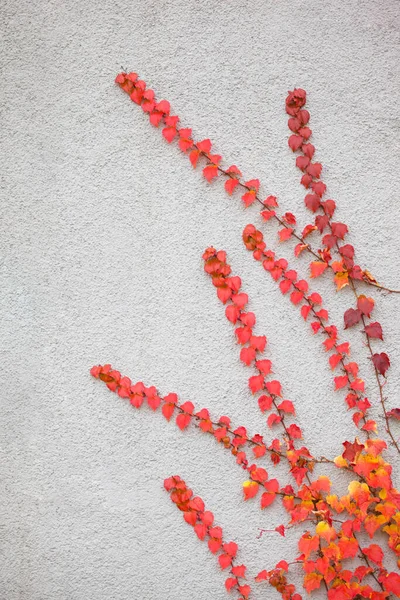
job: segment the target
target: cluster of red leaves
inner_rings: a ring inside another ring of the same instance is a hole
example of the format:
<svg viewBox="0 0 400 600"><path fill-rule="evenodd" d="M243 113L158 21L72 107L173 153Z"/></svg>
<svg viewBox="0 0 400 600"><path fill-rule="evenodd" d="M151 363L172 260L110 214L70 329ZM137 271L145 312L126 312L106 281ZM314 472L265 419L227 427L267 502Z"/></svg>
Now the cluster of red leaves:
<svg viewBox="0 0 400 600"><path fill-rule="evenodd" d="M306 100L306 92L302 89L296 89L288 93L286 100L286 112L290 115L288 126L293 133L289 138L288 143L293 152L300 151L296 159L296 165L303 173L300 183L309 191L304 200L306 207L313 213L323 213L316 215L314 222L306 225L302 235L306 237L316 230L323 236L323 248L319 249L320 262L311 263L311 276L319 276L326 268L331 267L334 274L334 280L338 290L349 284L349 279L356 280L368 279L376 283L371 276L354 263L354 248L351 244L340 245L348 231L348 227L343 223L332 221L336 208L336 202L331 199L323 200L326 190L326 184L321 180L322 164L312 161L316 148L309 142L312 132L307 125L311 116L304 107ZM332 263L332 253L333 249L339 254L338 261Z"/></svg>
<svg viewBox="0 0 400 600"><path fill-rule="evenodd" d="M162 126L162 133L168 144L177 139L181 151L188 155L192 165L195 169L202 159L204 176L209 183L223 176L225 190L231 196L235 190L240 190L241 198L246 207L258 201L264 221L274 220L284 228L279 231L280 242L294 238L298 242L294 250L296 258L305 250L311 254L314 260L310 263L311 277L319 277L329 266L339 290L350 282L358 302L355 284L360 281L384 289L388 289L379 285L369 272L354 264L354 247L348 244L339 246L348 230L346 225L331 221L337 204L332 200L321 200L327 186L320 181L321 167L319 163L307 163L303 184L312 189L315 198L306 202L307 206L323 211L323 215L316 215L316 224L308 224L301 234L295 230L296 218L290 211L278 216L276 209L278 204L276 196L270 195L263 199L260 194L260 181L256 179L245 180L239 168L235 165L223 168L221 155L212 153L212 143L208 138L197 142L192 138L192 129L179 127L179 117L171 114L170 103L165 100L157 101L155 94L136 73L119 73L115 81L148 116L152 125L156 127ZM306 100L305 90L298 89L289 93L286 103L286 109L290 117L289 126L294 133L289 144L293 151L303 148L303 159L312 159L315 149L313 145L307 142L312 132L307 126L310 116L304 107ZM363 314L362 319L366 338L380 393L380 400L386 423L386 429L391 438L393 444L400 454L400 447L391 431L390 418L397 418L397 409L387 410L380 376L384 376L390 364L389 357L384 353L374 353L371 346L371 338L379 337L377 323L367 323ZM315 251L306 240L310 233L317 230L323 233L328 226L330 230L324 249ZM330 252L333 246L338 249L340 261L333 261ZM297 166L304 166L304 160Z"/></svg>
<svg viewBox="0 0 400 600"><path fill-rule="evenodd" d="M188 488L183 480L178 476L172 476L164 480L164 487L170 495L171 500L183 514L183 518L188 524L192 526L198 538L202 541L207 541L209 550L215 555L218 555L218 561L222 570L229 569L230 576L225 580L225 586L228 592L234 590L239 593L238 600L247 600L251 592L251 587L245 581L246 565L236 565L235 560L238 550L238 545L234 542L225 542L223 538L223 532L221 527L214 524L214 516L211 511L205 510L205 506L203 500L199 497L193 496L192 490Z"/></svg>
<svg viewBox="0 0 400 600"><path fill-rule="evenodd" d="M287 459L292 468L295 451L290 449L289 441L287 453L283 452L279 440L274 440L267 446L262 435L258 434L249 436L245 427L240 426L233 429L230 417L222 416L216 420L212 419L208 410L204 408L197 411L192 402L188 401L179 404L177 394L171 393L163 397L159 394L154 386L147 387L141 382L133 384L129 377L122 376L120 372L112 368L110 364L94 366L91 370L91 375L103 381L111 391L115 392L122 398L127 398L133 407L139 408L146 403L154 412L161 406L162 415L169 421L175 415L175 422L180 430L185 430L192 422L203 433L211 434L222 447L230 451L235 458L238 465L246 472L249 479L243 485L244 500L247 500L255 496L260 490L264 490L259 504L262 509L272 504L277 494L281 495L285 492L295 493L291 486L286 486L282 493L279 483L276 479L268 479L267 471L251 461L246 453L247 448L251 450L254 458L260 458L269 454L272 465L276 466L281 459ZM311 472L316 461L309 455L310 461L305 463ZM280 525L277 530L280 534L284 536L284 529Z"/></svg>
<svg viewBox="0 0 400 600"><path fill-rule="evenodd" d="M329 600L387 599L393 594L400 597L400 575L385 569L383 549L376 543L365 545L357 539L360 533L373 539L377 532L386 532L389 547L400 560L400 495L391 482L391 467L382 456L387 443L374 437L376 423L366 417L370 402L364 395L365 383L359 376L358 363L349 361L350 345L339 340L337 326L327 324L329 316L319 294L310 291L308 281L299 278L284 259L275 259L275 254L266 248L262 234L249 224L242 233L245 245L278 283L282 294L290 294L290 301L299 308L304 321L312 317L311 330L324 336L323 347L330 354L329 361L332 370L341 369L335 380L335 389L347 389L346 404L354 410L353 421L365 436L365 441L344 442L344 451L335 459L316 459L306 447L295 448L303 433L293 419L295 412L293 402L282 399L282 385L277 379L269 380L272 371L272 361L261 357L267 342L266 337L254 334L255 315L247 310L248 297L241 289L241 278L232 275L224 252L208 247L203 256L205 270L211 277L219 298L224 305L227 319L234 324L242 362L257 371L249 380L249 389L257 395L261 412L271 411L267 421L268 429L282 428L282 435L267 442L260 433L250 436L244 427L233 428L227 416L212 421L208 409L196 410L191 402L179 403L175 393L162 397L155 388L133 383L109 365L93 367L90 373L106 383L107 387L138 408L146 403L155 412L160 406L162 414L168 421L174 416L177 426L184 431L192 422L197 429L213 436L222 448L228 449L248 478L243 485L244 500L249 500L261 493L260 507L264 509L279 497L290 518L288 527L308 522L308 529L298 541L299 556L292 562L281 561L271 570L261 571L255 579L259 581L267 580L285 599L302 600L287 576L291 564L300 565L304 572L303 585L308 593L324 585ZM187 153L194 168L201 163L204 176L209 183L222 176L226 192L231 195L239 189L246 208L258 201L264 221L275 220L281 225L279 240L297 239L296 257L305 250L315 258L311 264L311 277L317 277L327 270L333 273L337 288L352 287L357 305L345 312L345 329L362 323L378 384L388 432L399 450L389 426L389 418L399 418L400 409L386 410L380 378L385 376L391 362L385 353L372 353L371 339L384 339L380 323L369 321L374 305L373 299L357 293L356 287L361 281L381 288L371 275L354 263L354 247L342 242L348 231L346 225L332 221L336 206L334 200L323 200L327 186L320 180L322 165L311 162L316 148L310 143L309 114L304 108L306 97L304 90L290 91L286 104L292 136L288 142L292 150L301 152L295 163L303 171L302 184L313 192L306 197L306 206L316 214L315 223L307 225L301 234L295 232L296 217L288 212L280 216L275 211L278 205L275 195L261 200L259 179L244 180L238 166L222 167L222 156L212 153L211 140L193 141L191 129L179 128L179 117L170 115L170 104L165 100L158 102L153 91L134 73L121 73L115 81L148 116L152 125L162 127L162 134L169 143L176 139L182 152ZM249 598L250 586L241 583L246 567L233 565L237 547L233 542L224 544L221 528L213 527L213 516L178 476L165 480L165 487L200 539L207 540L210 550L217 554L221 567L232 569L225 583L227 591L236 590L242 598ZM340 497L332 491L330 479L324 475L312 480L315 464L329 463L354 474L347 494ZM273 466L285 460L297 485L281 485L276 478L270 479L266 469L248 460L248 448L256 459L270 458ZM314 230L323 235L323 247L316 252L305 240ZM285 536L285 525L278 525L273 531ZM355 559L362 562L350 570L347 561ZM338 253L338 260L333 260L332 253Z"/></svg>
<svg viewBox="0 0 400 600"><path fill-rule="evenodd" d="M299 486L308 472L312 472L314 464L312 455L306 446L295 449L295 442L302 438L302 432L299 426L295 423L288 424L287 419L296 414L293 401L282 398L282 383L276 379L269 380L269 376L273 373L272 360L259 358L268 342L266 336L258 336L254 334L254 328L256 321L255 313L245 310L248 303L248 295L241 291L241 279L237 276L231 276L231 267L226 261L226 253L210 246L203 255L204 269L211 277L213 284L216 288L218 297L226 306L225 313L228 320L236 326L235 335L238 343L241 347L240 360L247 366L253 367L257 374L250 377L248 381L249 388L253 394L258 394L258 405L262 413L270 412L267 421L267 427L272 428L279 424L283 427L283 439L274 438L269 448L274 451L271 457L276 465L281 459L283 451L290 465L290 472ZM244 489L246 497L257 492L257 483ZM264 503L273 501L273 496L264 494Z"/></svg>
<svg viewBox="0 0 400 600"><path fill-rule="evenodd" d="M390 466L382 459L381 452L387 445L379 440L367 440L365 444L345 442L343 454L333 461L337 467L347 469L358 475L359 479L349 484L349 494L340 498L330 493L331 483L327 477L321 476L313 482L309 479L296 490L290 485L280 486L276 479L269 479L265 468L249 463L243 447L251 446L256 457L262 457L268 451L275 457L276 451L265 445L259 433L250 438L244 427L230 430L230 418L222 417L217 421L212 421L207 408L196 412L192 402L179 403L175 393L162 397L153 386L147 387L141 382L133 384L128 377L124 377L109 365L99 366L91 368L91 374L106 383L107 387L121 397L128 399L134 408L140 408L145 402L154 412L161 406L162 415L169 421L175 412L175 421L180 429L185 429L193 420L201 431L211 434L225 448L229 449L239 465L248 472L249 479L243 485L245 501L254 498L262 488L261 508L268 507L278 495L290 517L290 526L308 521L314 525L314 534L304 534L299 541L300 555L295 562L301 564L305 572L303 585L308 592L317 587L316 580L328 587L330 600L341 600L345 589L348 598L362 597L382 600L388 597L388 593L400 591L400 578L394 573L389 573L380 562L378 571L368 566L376 544L362 549L354 533L362 528L372 539L378 530L382 530L389 535L389 547L400 556L400 494L391 487ZM273 570L260 573L256 581L266 579L286 598L299 598L293 585L288 582L281 561ZM358 555L367 563L367 570L363 571L358 566L350 577L349 570L343 568L342 561ZM360 583L368 575L373 576L383 589L371 595L371 586ZM341 525L339 530L335 529L335 516L346 512L348 517ZM313 540L308 552L304 552L305 542L309 538ZM285 534L285 527L281 525L275 528L281 535ZM280 458L285 458L285 454L279 451ZM312 552L318 554L314 560ZM310 588L312 579L314 588ZM318 561L323 556L324 561Z"/></svg>
<svg viewBox="0 0 400 600"><path fill-rule="evenodd" d="M295 413L293 402L284 399L280 404L282 387L279 381L268 382L265 378L272 373L272 361L260 359L259 355L264 349L267 341L265 336L255 336L253 330L256 320L254 313L247 312L248 296L241 291L241 277L231 275L231 268L226 259L226 253L210 247L203 253L204 269L211 277L219 298L226 306L225 313L228 320L238 326L235 330L237 341L242 347L239 358L248 366L253 365L259 373L249 379L249 387L253 393L260 392L259 405L262 412L274 406L277 412L270 415L266 424L271 427L276 423L282 423L285 431L283 448L279 439L274 439L271 447L278 447L281 452L286 446L286 457L291 467L290 471L299 486L307 475L312 473L315 460L308 449L303 446L298 452L294 447L294 440L302 436L300 428L294 424L287 427L284 422L286 415ZM367 439L366 444L344 442L345 452L334 461L337 466L351 470L362 478L363 482L384 494L387 505L384 511L387 517L393 517L399 504L399 495L392 486L390 465L383 460L381 452L387 445L380 440ZM281 261L269 262L274 257L268 252L268 263L263 266L271 272L274 278L281 272L285 274L280 284L281 290L284 294L293 288L291 300L295 305L303 300L308 289L304 281L299 285L296 272L288 273L286 265ZM245 229L243 236L246 246L253 251L258 260L265 259L265 242L252 225ZM284 499L284 506L291 514L291 525L304 517L309 518L310 509L305 508L303 499L297 495L300 502L296 505L294 496ZM370 536L382 525L387 525L390 519L383 519L378 506L378 512L366 515L365 529ZM258 483L253 480L245 483L245 500L254 497L258 491ZM305 486L310 500L310 491L317 487L329 492L330 481L321 479L311 484L311 488ZM305 319L314 305L323 303L321 298L311 294L308 298L307 310L301 312ZM393 529L386 529L390 537L389 544L394 548L399 525L395 523ZM349 369L348 363L343 361L343 369L347 376L350 371L354 375L356 368ZM317 316L321 319L328 318L328 314L324 309L320 309ZM344 505L335 504L340 513L350 504L343 499ZM368 435L373 428L365 427L365 422L363 426ZM333 331L329 328L328 339L332 339ZM360 519L357 523L358 529L364 520ZM354 385L348 395L354 395ZM265 492L262 496L269 500ZM348 343L345 350L349 353ZM264 507L263 498L260 505ZM340 345L335 337L336 345ZM254 386L254 378L258 382ZM281 459L278 455L276 462ZM283 487L280 492L285 493ZM326 505L323 510L327 511Z"/></svg>
<svg viewBox="0 0 400 600"><path fill-rule="evenodd" d="M303 279L299 279L296 271L289 268L287 260L282 258L276 259L275 254L271 249L267 251L262 232L256 229L254 225L248 224L243 231L243 240L247 249L253 252L253 257L262 264L264 268L278 284L283 295L290 293L290 302L300 308L300 313L304 320L308 320L310 316L314 319L310 324L313 334L319 333L324 336L323 346L325 351L330 353L329 363L332 370L340 369L341 373L334 378L335 390L347 389L346 402L349 408L357 410L353 415L353 422L368 435L371 431L376 432L377 428L375 421L366 419L368 409L371 405L368 399L364 396L365 386L364 380L359 377L359 367L357 363L348 361L350 353L350 343L339 340L338 329L335 325L327 325L329 316L328 311L324 308L321 296L315 292L310 292L308 282Z"/></svg>
<svg viewBox="0 0 400 600"><path fill-rule="evenodd" d="M306 101L306 92L302 89L296 89L288 93L286 100L286 111L289 116L288 127L293 132L288 141L290 149L299 153L296 159L296 165L302 172L301 184L309 191L304 200L306 206L315 216L314 222L306 225L302 234L304 238L316 231L322 236L322 248L318 249L320 260L311 262L311 277L319 277L329 266L333 273L338 291L349 284L354 294L356 305L344 312L345 329L361 323L378 385L381 404L385 418L387 431L400 454L400 449L391 431L389 419L395 415L386 409L383 387L380 377L385 377L391 361L385 352L374 353L371 340L384 339L380 322L369 320L375 303L373 299L357 292L360 282L370 281L376 284L375 280L368 271L362 269L354 262L355 250L353 245L343 242L349 230L346 224L332 220L337 206L333 199L323 199L326 193L327 186L321 179L322 163L312 162L315 151L314 145L309 142L312 132L307 125L311 115L304 108Z"/></svg>

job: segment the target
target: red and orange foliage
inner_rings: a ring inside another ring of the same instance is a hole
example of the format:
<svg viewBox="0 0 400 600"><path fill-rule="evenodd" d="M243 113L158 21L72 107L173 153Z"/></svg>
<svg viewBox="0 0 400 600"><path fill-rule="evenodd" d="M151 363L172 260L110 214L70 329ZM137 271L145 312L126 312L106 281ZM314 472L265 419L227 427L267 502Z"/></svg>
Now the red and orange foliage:
<svg viewBox="0 0 400 600"><path fill-rule="evenodd" d="M240 348L240 360L251 370L248 385L266 422L268 434L250 433L242 426L233 425L229 416L212 417L207 408L196 409L191 401L180 402L176 394L161 395L154 386L146 387L142 382L134 383L109 365L92 367L91 374L137 409L146 404L183 430L190 426L214 438L218 446L228 451L247 475L243 485L243 500L252 502L256 497L261 511L280 501L288 516L287 523L279 524L273 531L285 537L287 527L299 527L298 556L290 562L282 559L272 568L265 568L251 579L257 583L266 581L286 600L301 600L302 596L290 579L292 566L303 569L303 586L307 593L323 588L329 600L387 599L400 596L400 574L385 567L385 557L391 553L400 568L400 494L392 483L392 466L383 458L387 444L368 412L371 404L366 394L366 385L348 342L339 336L340 325L332 323L321 296L310 288L310 281L299 277L297 271L266 246L262 232L249 223L243 230L243 244L270 275L310 327L312 334L320 336L334 376L334 390L346 390L345 401L359 434L353 441L345 440L337 458L316 457L303 441L303 433L296 421L295 403L285 397L284 384L273 376L272 361L263 355L268 339L256 331L256 315L249 310L249 297L243 289L240 277L232 274L225 251L209 247L203 254L204 270L208 274L225 309L226 318L233 325L235 339ZM294 257L306 251L310 256L310 279L330 274L337 290L350 288L355 304L344 311L344 329L359 326L373 366L388 441L400 454L400 448L391 429L391 419L400 419L400 408L387 409L383 389L391 360L380 348L375 352L372 345L383 341L382 325L372 318L376 300L359 291L362 285L394 292L379 284L368 270L356 264L354 247L344 241L349 227L334 220L336 202L326 198L326 184L321 180L322 164L314 161L315 147L311 144L310 114L305 108L306 92L300 88L289 92L286 102L290 135L288 142L292 151L297 152L296 165L302 172L301 183L307 190L305 205L314 215L312 222L298 231L296 216L289 212L278 213L278 200L274 195L261 196L259 179L245 180L236 164L224 168L221 155L213 153L211 140L194 141L190 128L180 128L179 117L171 115L170 102L156 99L154 92L134 73L120 73L115 81L148 116L151 124L162 129L163 136L169 144L176 140L194 168L201 165L203 175L209 183L222 176L228 195L239 194L246 207L258 202L263 221L276 220L281 227L278 236L280 242L295 241ZM214 525L214 516L177 475L164 480L164 487L200 540L206 541L211 552L217 555L221 570L230 569L224 586L243 600L252 597L246 566L236 564L237 544L224 541L221 527ZM332 467L351 475L347 495L336 494L328 475L315 475L315 465ZM287 480L281 482L273 471L278 463L287 467ZM311 246L308 236L313 236L318 249Z"/></svg>

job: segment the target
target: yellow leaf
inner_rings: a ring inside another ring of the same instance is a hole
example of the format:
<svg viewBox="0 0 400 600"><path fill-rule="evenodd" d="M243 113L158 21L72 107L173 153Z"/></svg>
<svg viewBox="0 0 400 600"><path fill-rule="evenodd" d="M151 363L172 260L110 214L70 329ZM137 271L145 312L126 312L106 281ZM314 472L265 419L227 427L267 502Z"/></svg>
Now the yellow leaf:
<svg viewBox="0 0 400 600"><path fill-rule="evenodd" d="M341 290L344 287L349 284L348 273L346 272L340 272L342 273L337 273L334 278L337 287L337 291Z"/></svg>

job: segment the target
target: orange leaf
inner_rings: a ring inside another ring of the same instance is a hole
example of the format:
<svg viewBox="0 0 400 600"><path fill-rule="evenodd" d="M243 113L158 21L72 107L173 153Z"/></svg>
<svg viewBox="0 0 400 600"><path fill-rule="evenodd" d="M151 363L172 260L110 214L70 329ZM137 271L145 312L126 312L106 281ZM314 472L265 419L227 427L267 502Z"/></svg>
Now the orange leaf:
<svg viewBox="0 0 400 600"><path fill-rule="evenodd" d="M319 261L315 261L310 264L311 276L313 278L315 278L321 275L326 269L328 265L326 262Z"/></svg>
<svg viewBox="0 0 400 600"><path fill-rule="evenodd" d="M323 576L314 572L310 573L308 573L304 576L304 580L303 585L307 592L310 593L311 591L319 588L322 580Z"/></svg>

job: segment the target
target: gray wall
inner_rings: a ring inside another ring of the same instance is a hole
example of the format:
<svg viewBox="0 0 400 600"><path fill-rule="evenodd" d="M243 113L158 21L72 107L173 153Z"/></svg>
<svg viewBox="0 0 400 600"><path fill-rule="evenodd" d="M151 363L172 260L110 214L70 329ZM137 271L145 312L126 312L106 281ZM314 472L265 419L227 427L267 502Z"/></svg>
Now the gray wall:
<svg viewBox="0 0 400 600"><path fill-rule="evenodd" d="M248 370L240 364L232 329L202 267L201 254L208 244L227 250L234 272L241 275L258 318L257 332L269 338L268 354L289 398L295 401L306 441L315 454L338 455L344 439L354 439L355 431L340 394L332 394L332 376L320 345L239 240L245 224L260 221L255 206L245 212L239 200L226 197L220 183L209 186L176 148L168 146L139 110L112 82L121 67L138 71L200 140L209 136L228 164L237 163L248 178L259 177L266 193L277 194L284 209L294 211L303 225L310 219L303 206L304 193L288 144L284 98L295 85L307 89L313 139L331 197L338 201L337 218L348 223L360 263L388 285L399 287L398 132L398 5L391 1L229 1L203 0L71 2L16 1L3 3L3 124L1 142L4 155L1 223L2 378L1 437L1 598L8 600L112 600L175 598L225 598L224 577L206 546L198 541L162 489L163 478L178 472L204 499L229 537L240 545L240 557L253 575L284 557L296 557L296 530L283 539L272 533L257 541L258 527L273 527L287 520L279 506L261 513L255 504L241 502L243 474L213 440L194 431L181 432L144 408L139 414L88 375L91 365L110 361L125 374L209 408L215 416L226 413L252 431L266 431L265 423L247 389ZM398 297L373 294L379 300L375 315L385 331L385 349L393 359L386 391L393 407L400 379ZM335 294L328 278L321 278L314 287L328 298L333 320L341 322L343 310L353 302L350 292ZM377 390L359 333L348 333L376 408ZM272 590L259 588L254 598L277 597ZM267 241L277 248L275 227L266 232ZM291 243L278 248L281 255L291 257ZM296 263L300 273L306 273L306 258ZM346 483L331 472L342 492Z"/></svg>

